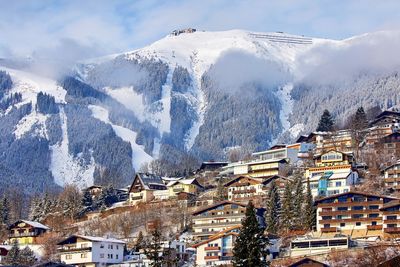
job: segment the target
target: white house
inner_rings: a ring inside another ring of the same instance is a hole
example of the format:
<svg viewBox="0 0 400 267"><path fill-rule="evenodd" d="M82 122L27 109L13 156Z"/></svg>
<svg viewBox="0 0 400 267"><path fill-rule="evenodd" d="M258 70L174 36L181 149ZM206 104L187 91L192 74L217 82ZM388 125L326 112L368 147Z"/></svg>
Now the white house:
<svg viewBox="0 0 400 267"><path fill-rule="evenodd" d="M77 266L93 267L104 266L123 262L125 242L121 240L97 237L77 235L73 235L58 243L61 262Z"/></svg>

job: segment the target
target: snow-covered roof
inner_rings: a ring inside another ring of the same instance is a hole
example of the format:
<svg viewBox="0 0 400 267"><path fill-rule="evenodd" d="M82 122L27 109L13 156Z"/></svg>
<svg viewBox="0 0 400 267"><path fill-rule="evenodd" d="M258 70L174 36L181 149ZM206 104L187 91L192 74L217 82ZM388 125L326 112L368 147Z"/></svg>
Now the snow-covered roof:
<svg viewBox="0 0 400 267"><path fill-rule="evenodd" d="M58 245L70 244L77 241L70 242L78 238L86 240L93 242L102 242L117 243L124 244L127 242L118 239L110 238L99 237L82 235L73 235L69 237L58 243Z"/></svg>
<svg viewBox="0 0 400 267"><path fill-rule="evenodd" d="M44 230L49 230L51 229L47 226L38 222L34 221L22 220L20 220L16 222L12 225L16 225L22 222L26 224L30 225L35 228L46 229Z"/></svg>
<svg viewBox="0 0 400 267"><path fill-rule="evenodd" d="M189 179L182 179L174 181L169 182L167 185L167 187L173 186L174 185L178 183L184 184L187 185L193 184L196 180L196 178L193 178Z"/></svg>

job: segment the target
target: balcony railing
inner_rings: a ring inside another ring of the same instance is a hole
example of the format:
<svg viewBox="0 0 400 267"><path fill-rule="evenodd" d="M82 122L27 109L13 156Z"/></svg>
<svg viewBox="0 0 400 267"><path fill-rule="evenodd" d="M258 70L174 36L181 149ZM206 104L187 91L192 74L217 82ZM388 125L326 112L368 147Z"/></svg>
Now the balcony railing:
<svg viewBox="0 0 400 267"><path fill-rule="evenodd" d="M357 206L361 206L376 205L383 204L383 201L379 200L375 201L350 201L342 202L324 203L320 203L319 202L318 207L324 208L322 207L332 207L341 206L346 207Z"/></svg>
<svg viewBox="0 0 400 267"><path fill-rule="evenodd" d="M143 199L143 196L133 196L129 199L133 201L134 200L139 200Z"/></svg>
<svg viewBox="0 0 400 267"><path fill-rule="evenodd" d="M204 259L207 260L219 260L220 258L220 256L205 256Z"/></svg>
<svg viewBox="0 0 400 267"><path fill-rule="evenodd" d="M321 232L323 233L336 232L337 232L337 227L329 227L327 228L321 228Z"/></svg>
<svg viewBox="0 0 400 267"><path fill-rule="evenodd" d="M92 247L79 248L75 247L60 247L58 251L62 253L71 252L88 252L92 251Z"/></svg>
<svg viewBox="0 0 400 267"><path fill-rule="evenodd" d="M241 225L241 222L239 221L227 222L221 221L219 222L210 223L202 224L195 224L191 227L196 228L202 228L212 226L219 227L217 226L234 225Z"/></svg>
<svg viewBox="0 0 400 267"><path fill-rule="evenodd" d="M362 217L360 218L353 218L337 219L333 219L319 220L320 225L321 224L334 223L340 223L353 222L370 221L381 221L382 219L382 217L376 217L372 218L366 217Z"/></svg>
<svg viewBox="0 0 400 267"><path fill-rule="evenodd" d="M387 227L389 228L384 228L384 232L387 233L400 233L400 227Z"/></svg>
<svg viewBox="0 0 400 267"><path fill-rule="evenodd" d="M36 232L29 232L27 233L12 233L8 235L10 239L11 238L26 237L32 237L40 235Z"/></svg>
<svg viewBox="0 0 400 267"><path fill-rule="evenodd" d="M333 216L340 215L359 214L378 214L380 213L379 209L365 209L361 210L346 210L328 211L323 211L319 212L319 216Z"/></svg>
<svg viewBox="0 0 400 267"><path fill-rule="evenodd" d="M204 250L207 251L218 251L222 248L220 247L211 246L209 247L205 247Z"/></svg>
<svg viewBox="0 0 400 267"><path fill-rule="evenodd" d="M367 228L367 230L382 230L382 225L368 225Z"/></svg>
<svg viewBox="0 0 400 267"><path fill-rule="evenodd" d="M256 189L245 189L241 190L236 190L232 191L232 194L241 194L252 193L256 193Z"/></svg>

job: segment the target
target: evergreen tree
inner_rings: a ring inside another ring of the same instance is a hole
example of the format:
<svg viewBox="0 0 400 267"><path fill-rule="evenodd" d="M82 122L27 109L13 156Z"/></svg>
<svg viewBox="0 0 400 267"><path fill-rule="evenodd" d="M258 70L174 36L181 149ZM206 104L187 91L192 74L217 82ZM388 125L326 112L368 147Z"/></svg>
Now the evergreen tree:
<svg viewBox="0 0 400 267"><path fill-rule="evenodd" d="M282 204L281 221L281 225L284 229L288 230L292 229L293 223L293 216L292 191L292 187L290 182L287 182L285 186L284 196L283 197Z"/></svg>
<svg viewBox="0 0 400 267"><path fill-rule="evenodd" d="M142 231L140 231L137 238L135 245L135 251L137 251L138 252L142 247L143 249L143 246L144 240Z"/></svg>
<svg viewBox="0 0 400 267"><path fill-rule="evenodd" d="M254 206L251 200L247 206L245 217L242 222L242 227L240 228L240 232L236 239L236 241L233 250L233 260L232 262L235 267L260 266L267 266L267 255L269 254L268 247L269 243L267 238L263 234L264 230L260 227L258 223Z"/></svg>
<svg viewBox="0 0 400 267"><path fill-rule="evenodd" d="M7 198L8 197L3 197L2 201L1 202L1 221L3 224L8 225L10 222L10 212L11 208L10 203Z"/></svg>
<svg viewBox="0 0 400 267"><path fill-rule="evenodd" d="M92 208L93 202L93 200L89 190L85 190L83 195L82 198L82 208L86 210L86 211Z"/></svg>
<svg viewBox="0 0 400 267"><path fill-rule="evenodd" d="M277 233L279 228L280 215L281 207L280 198L277 186L276 187L275 181L272 181L266 206L266 216L265 214L266 220L267 228L266 228L269 233Z"/></svg>
<svg viewBox="0 0 400 267"><path fill-rule="evenodd" d="M295 183L295 187L293 199L293 208L294 226L298 229L302 228L303 222L303 207L304 197L303 190L302 177L301 176L297 176L294 182Z"/></svg>
<svg viewBox="0 0 400 267"><path fill-rule="evenodd" d="M160 229L161 228L157 225L155 228L155 230L151 232L151 240L147 243L145 249L144 247L144 252L146 256L150 261L150 266L153 267L162 267L163 263L162 255L160 255L160 253L162 246L162 235Z"/></svg>
<svg viewBox="0 0 400 267"><path fill-rule="evenodd" d="M353 123L353 125L352 125L355 130L360 130L364 129L368 127L368 121L367 116L362 106L358 108L354 116Z"/></svg>
<svg viewBox="0 0 400 267"><path fill-rule="evenodd" d="M12 246L8 253L4 258L2 261L2 264L14 266L16 266L20 265L20 250L18 244L16 240L14 240L12 244Z"/></svg>
<svg viewBox="0 0 400 267"><path fill-rule="evenodd" d="M313 226L315 226L316 222L316 210L314 205L313 200L309 179L307 179L307 186L305 200L305 207L304 218L305 228L308 230L312 230Z"/></svg>
<svg viewBox="0 0 400 267"><path fill-rule="evenodd" d="M332 131L333 129L334 124L334 120L332 116L329 111L325 109L321 117L317 128L316 131Z"/></svg>
<svg viewBox="0 0 400 267"><path fill-rule="evenodd" d="M37 258L35 257L34 252L28 247L26 247L20 251L19 260L19 264L23 266L32 266L37 262Z"/></svg>

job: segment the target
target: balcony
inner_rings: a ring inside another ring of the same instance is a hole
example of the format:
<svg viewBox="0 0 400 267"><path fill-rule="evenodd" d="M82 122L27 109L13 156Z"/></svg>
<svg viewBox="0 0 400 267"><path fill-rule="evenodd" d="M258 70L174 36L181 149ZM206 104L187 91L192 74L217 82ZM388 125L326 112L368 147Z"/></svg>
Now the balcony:
<svg viewBox="0 0 400 267"><path fill-rule="evenodd" d="M368 225L367 228L367 230L382 230L382 225Z"/></svg>
<svg viewBox="0 0 400 267"><path fill-rule="evenodd" d="M320 225L321 224L334 223L343 223L350 222L373 221L381 221L382 219L382 217L369 218L367 217L364 217L360 218L351 218L339 219L335 219L319 220Z"/></svg>
<svg viewBox="0 0 400 267"><path fill-rule="evenodd" d="M232 194L243 194L252 193L256 193L256 189L246 189L242 190L236 190L232 191Z"/></svg>
<svg viewBox="0 0 400 267"><path fill-rule="evenodd" d="M387 233L400 233L400 227L387 227L389 228L384 228L384 232Z"/></svg>
<svg viewBox="0 0 400 267"><path fill-rule="evenodd" d="M379 209L367 209L363 210L346 210L326 211L322 211L317 214L320 216L334 216L341 215L360 214L378 214L380 213Z"/></svg>
<svg viewBox="0 0 400 267"><path fill-rule="evenodd" d="M340 206L347 207L358 206L362 206L366 207L369 205L382 205L384 201L380 200L376 200L378 201L350 201L342 202L324 203L319 203L318 206L319 208L328 207L333 207Z"/></svg>
<svg viewBox="0 0 400 267"><path fill-rule="evenodd" d="M8 235L9 238L13 238L26 237L34 237L40 235L36 232L29 232L27 233L12 233Z"/></svg>
<svg viewBox="0 0 400 267"><path fill-rule="evenodd" d="M204 250L207 251L220 251L221 247L209 246L211 247L205 247Z"/></svg>
<svg viewBox="0 0 400 267"><path fill-rule="evenodd" d="M205 255L204 260L219 260L220 258L220 256L206 256Z"/></svg>
<svg viewBox="0 0 400 267"><path fill-rule="evenodd" d="M337 230L338 232L337 227L330 227L326 228L321 228L321 232L324 233L337 232Z"/></svg>
<svg viewBox="0 0 400 267"><path fill-rule="evenodd" d="M220 232L221 231L209 231L207 232L194 232L192 235L196 237L199 236L208 236L213 235Z"/></svg>
<svg viewBox="0 0 400 267"><path fill-rule="evenodd" d="M194 224L193 227L194 228L213 227L211 226L218 227L232 225L241 225L241 221L237 221L229 222L221 221L219 222L210 223L202 224Z"/></svg>
<svg viewBox="0 0 400 267"><path fill-rule="evenodd" d="M142 200L143 198L143 196L134 196L130 197L130 200L133 201L138 200Z"/></svg>
<svg viewBox="0 0 400 267"><path fill-rule="evenodd" d="M400 174L400 170L389 170L386 172L390 175L396 174Z"/></svg>
<svg viewBox="0 0 400 267"><path fill-rule="evenodd" d="M173 191L175 193L179 193L184 191L184 188L174 188Z"/></svg>
<svg viewBox="0 0 400 267"><path fill-rule="evenodd" d="M71 252L69 253L78 252L90 252L92 251L92 247L79 248L75 247L62 247L57 250L61 253L66 253Z"/></svg>
<svg viewBox="0 0 400 267"><path fill-rule="evenodd" d="M393 224L400 223L400 219L387 219L382 222L385 224Z"/></svg>
<svg viewBox="0 0 400 267"><path fill-rule="evenodd" d="M198 220L212 218L224 218L239 217L243 217L245 216L244 212L246 211L244 209L242 214L241 212L238 213L234 213L230 212L229 214L223 213L225 214L216 214L212 215L212 214L204 215L198 214L200 215L195 215L193 218L193 220Z"/></svg>

